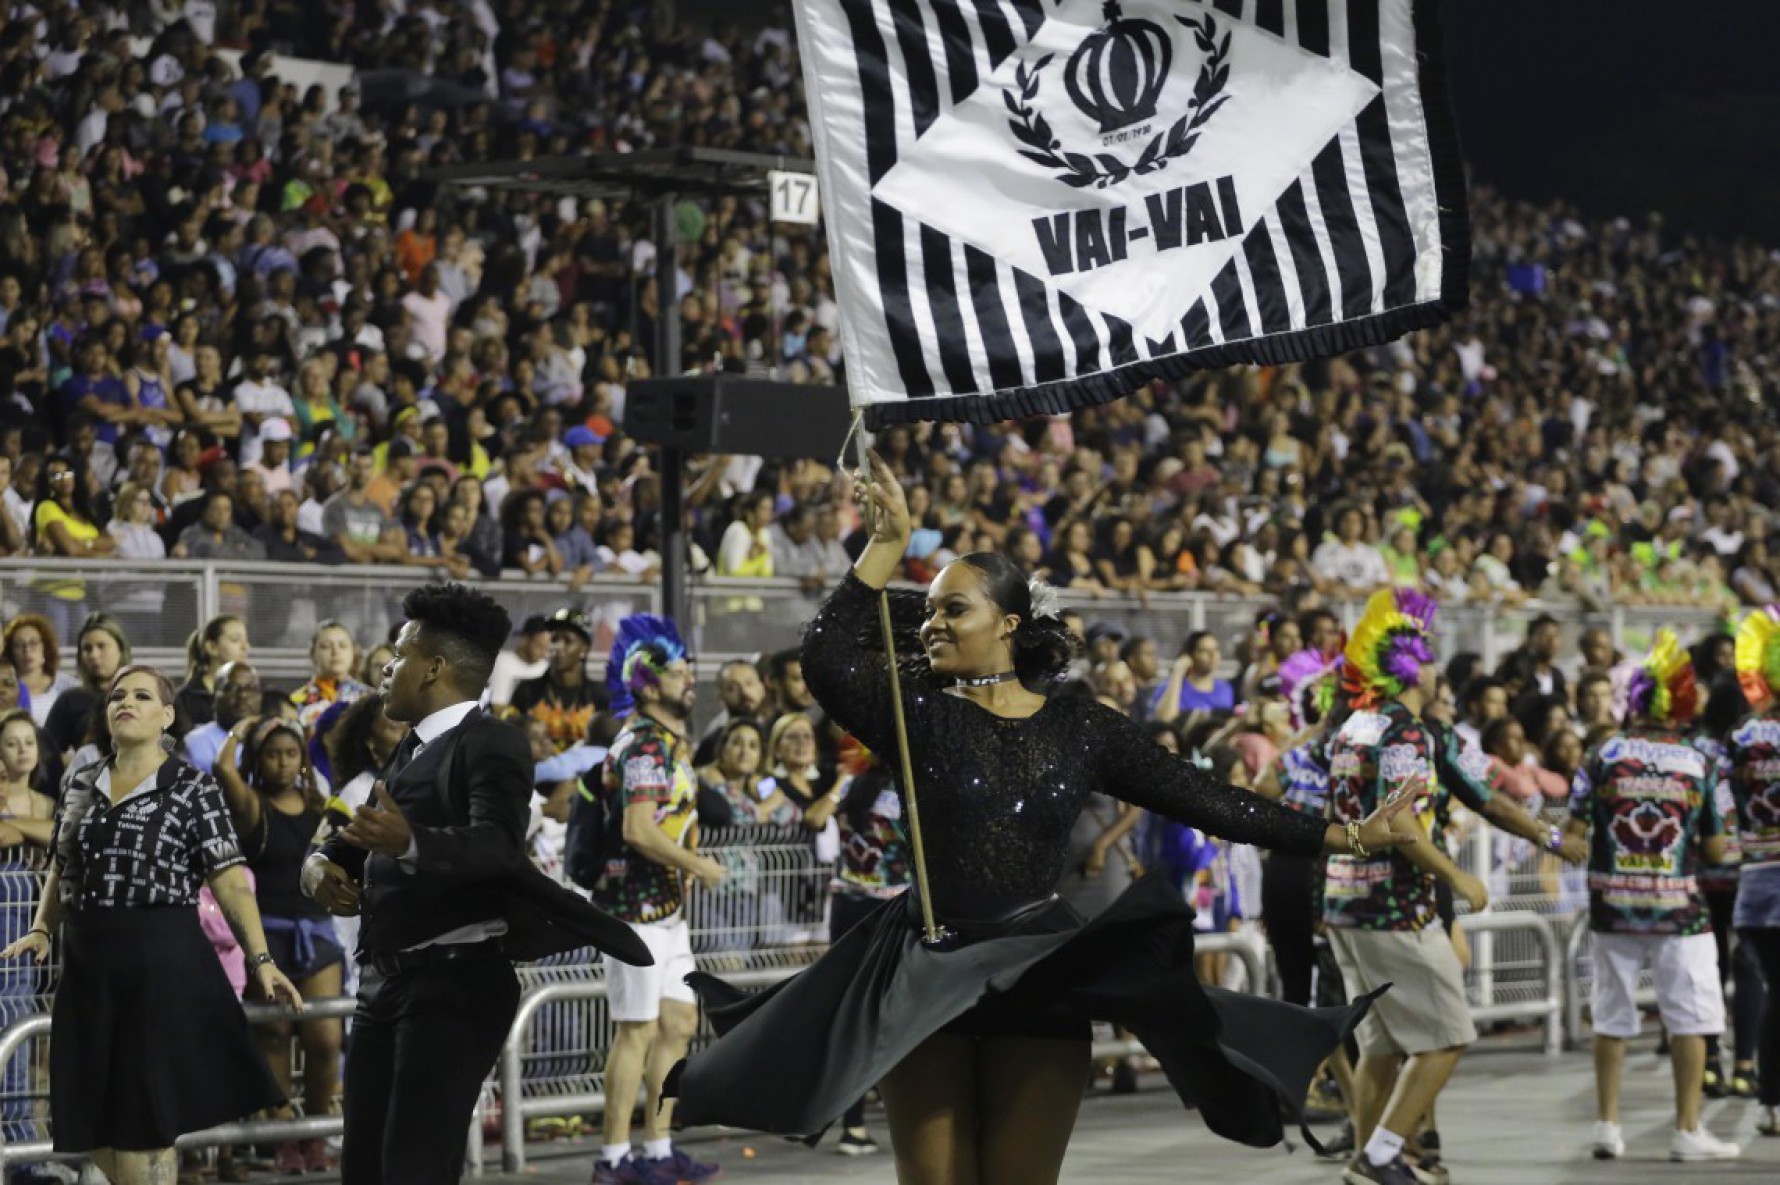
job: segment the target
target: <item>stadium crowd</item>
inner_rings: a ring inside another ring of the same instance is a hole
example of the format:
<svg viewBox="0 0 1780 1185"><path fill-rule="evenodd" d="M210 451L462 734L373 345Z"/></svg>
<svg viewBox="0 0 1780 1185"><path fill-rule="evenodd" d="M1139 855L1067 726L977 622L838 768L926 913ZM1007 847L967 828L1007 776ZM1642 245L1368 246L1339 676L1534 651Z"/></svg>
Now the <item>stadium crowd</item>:
<svg viewBox="0 0 1780 1185"><path fill-rule="evenodd" d="M646 216L632 206L453 188L426 179L429 165L685 144L809 155L795 48L783 27L705 37L656 27L649 4L588 0L549 15L516 0L332 6L333 22L290 4L243 2L222 23L209 3L17 3L0 23L0 557L103 558L141 568L165 557L412 566L432 575L655 578L661 525L655 457L623 432L626 383L663 367L651 351L657 317L682 318L685 370L733 369L829 383L845 374L825 246L820 234L769 224L757 202L682 205L679 291L657 292ZM1295 367L1204 374L1054 421L892 428L877 446L905 484L917 527L905 575L922 582L959 553L997 549L1065 588L1109 598L1188 590L1267 597L1277 603L1242 637L1141 638L1078 616L1081 688L1152 727L1159 740L1267 793L1297 730L1277 672L1298 650L1328 651L1340 634L1327 602L1410 585L1450 604L1694 605L1723 613L1780 600L1768 532L1780 502L1780 440L1767 408L1780 368L1780 261L1758 246L1693 238L1652 216L1606 221L1475 189L1474 307L1452 324L1364 354ZM231 800L318 814L329 792L368 778L401 737L370 705L388 637L324 624L312 639L313 678L293 692L261 684L243 622L218 617L192 637L176 727L185 758L232 781ZM44 570L21 582L0 573L0 784L8 793L0 843L23 869L39 866L63 772L80 766L100 694L160 610L153 588L91 589L76 576ZM1561 806L1590 746L1617 725L1612 639L1541 617L1497 670L1464 653L1449 661L1445 688L1460 731L1487 756L1493 786L1534 807ZM720 671L721 713L699 725L700 815L712 828L750 822L844 831L848 757L785 651ZM695 571L833 584L860 542L846 477L818 462L695 458L689 495ZM573 788L611 737L592 624L576 606L528 622L497 673L490 700L525 720L540 767L534 856L558 871ZM394 68L430 75L427 104L297 89L278 75L289 52L353 65L369 81ZM1083 883L1138 874L1140 822L1109 801L1084 814L1075 863ZM1203 917L1234 926L1259 919L1252 859L1211 846L1189 871ZM1490 871L1501 887L1574 909L1582 891L1550 855L1504 842ZM1700 641L1693 661L1716 706L1733 685L1727 633ZM40 1006L29 974L0 971L5 1021ZM279 1168L326 1166L325 1147L282 1148ZM337 1032L302 1025L312 1060L337 1053ZM331 1106L332 1080L308 1080L310 1109ZM277 898L261 908L296 925L301 903Z"/></svg>
<svg viewBox="0 0 1780 1185"><path fill-rule="evenodd" d="M545 22L522 6L438 3L400 14L362 5L318 46L322 21L293 41L278 5L242 9L249 49L235 69L214 51L215 22L119 5L21 7L4 25L0 66L17 83L0 122L0 489L0 555L240 558L413 565L446 573L653 574L660 492L648 450L623 435L625 383L661 366L649 353L659 309L646 221L634 206L439 186L423 170L458 160L688 144L802 154L810 149L796 62L784 29L709 37L657 33L643 4L586 3L581 21ZM1776 439L1761 398L1775 380L1774 262L1760 248L1681 236L1655 217L1590 222L1561 207L1516 203L1477 190L1474 309L1449 327L1335 362L1166 383L1074 420L896 429L882 443L917 507L916 578L953 553L1003 547L1070 588L1136 594L1183 589L1293 595L1416 584L1445 601L1765 604L1780 579L1767 555ZM679 307L687 369L767 369L818 382L842 372L832 286L820 235L767 223L757 202L683 206ZM691 503L696 565L727 573L833 579L853 514L823 465L719 457L696 460ZM279 81L276 45L299 44L374 72L395 62L428 64L436 105L361 102ZM65 634L80 622L80 588L69 580L39 598Z"/></svg>

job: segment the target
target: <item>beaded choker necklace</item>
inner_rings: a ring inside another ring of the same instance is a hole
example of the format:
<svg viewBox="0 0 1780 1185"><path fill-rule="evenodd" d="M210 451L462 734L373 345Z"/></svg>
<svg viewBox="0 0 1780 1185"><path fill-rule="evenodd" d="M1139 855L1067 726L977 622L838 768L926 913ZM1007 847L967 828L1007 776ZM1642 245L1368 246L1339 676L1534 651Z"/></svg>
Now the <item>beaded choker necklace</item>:
<svg viewBox="0 0 1780 1185"><path fill-rule="evenodd" d="M1012 670L985 676L969 678L960 677L955 680L956 686L967 687L982 687L1011 682L1018 678L1017 673Z"/></svg>

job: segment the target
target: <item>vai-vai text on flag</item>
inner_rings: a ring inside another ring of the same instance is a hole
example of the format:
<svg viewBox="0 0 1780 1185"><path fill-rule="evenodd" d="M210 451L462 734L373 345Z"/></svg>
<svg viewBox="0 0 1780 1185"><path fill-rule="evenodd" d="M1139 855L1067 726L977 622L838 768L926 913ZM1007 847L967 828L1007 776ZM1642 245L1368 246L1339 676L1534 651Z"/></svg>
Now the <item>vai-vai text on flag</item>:
<svg viewBox="0 0 1780 1185"><path fill-rule="evenodd" d="M1370 345L1437 322L1465 302L1468 241L1462 173L1443 84L1436 2L1426 0L797 0L796 9L854 400L873 426L914 419L991 420L1068 410L1116 398L1155 378L1246 362L1283 363Z"/></svg>

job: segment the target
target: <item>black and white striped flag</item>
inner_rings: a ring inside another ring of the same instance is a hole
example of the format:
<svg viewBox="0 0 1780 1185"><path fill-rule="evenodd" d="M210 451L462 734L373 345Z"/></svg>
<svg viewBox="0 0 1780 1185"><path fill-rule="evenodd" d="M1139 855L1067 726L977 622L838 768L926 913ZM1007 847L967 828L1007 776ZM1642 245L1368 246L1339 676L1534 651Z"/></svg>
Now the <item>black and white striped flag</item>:
<svg viewBox="0 0 1780 1185"><path fill-rule="evenodd" d="M1156 378L1247 362L1279 364L1376 344L1440 320L1465 303L1468 237L1461 164L1444 93L1436 0L796 0L798 32L816 141L852 396L873 426L912 420L986 421L1064 411L1116 398Z"/></svg>

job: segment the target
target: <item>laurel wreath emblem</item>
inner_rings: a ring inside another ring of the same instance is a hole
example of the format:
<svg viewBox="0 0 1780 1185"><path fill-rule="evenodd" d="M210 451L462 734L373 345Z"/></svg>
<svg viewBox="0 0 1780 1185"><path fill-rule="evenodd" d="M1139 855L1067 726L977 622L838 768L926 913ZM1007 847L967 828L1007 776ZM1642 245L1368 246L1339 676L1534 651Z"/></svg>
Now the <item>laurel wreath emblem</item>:
<svg viewBox="0 0 1780 1185"><path fill-rule="evenodd" d="M1020 94L1004 88L1002 96L1011 114L1009 125L1015 137L1028 147L1018 154L1059 173L1059 181L1076 188L1104 188L1121 183L1133 175L1147 175L1165 169L1170 161L1186 157L1194 147L1204 124L1232 97L1225 93L1229 75L1228 58L1232 35L1220 30L1209 12L1200 20L1177 16L1175 20L1192 31L1204 58L1187 111L1168 130L1154 137L1132 164L1109 152L1089 154L1065 150L1045 118L1032 104L1038 95L1041 73L1056 55L1047 54L1029 67L1023 62L1014 75Z"/></svg>

